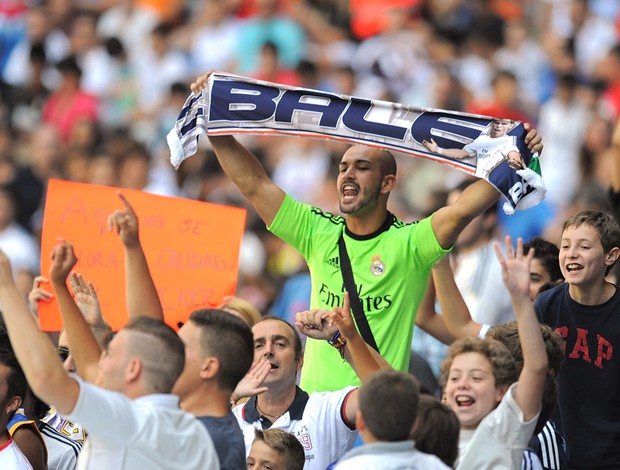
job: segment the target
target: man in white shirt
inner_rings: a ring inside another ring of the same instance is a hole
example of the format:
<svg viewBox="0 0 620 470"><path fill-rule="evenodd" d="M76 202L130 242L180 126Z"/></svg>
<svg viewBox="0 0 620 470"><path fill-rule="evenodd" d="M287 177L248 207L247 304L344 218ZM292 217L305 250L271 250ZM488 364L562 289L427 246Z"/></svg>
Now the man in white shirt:
<svg viewBox="0 0 620 470"><path fill-rule="evenodd" d="M0 251L0 302L11 342L33 392L61 413L82 424L90 436L79 457L78 468L131 470L144 468L166 470L172 468L195 469L219 469L219 462L211 439L205 428L192 416L180 410L177 396L169 394L184 365L184 345L175 332L163 322L149 318L141 318L130 322L114 336L100 356L99 346L88 325L72 299L66 284L66 279L77 260L72 248L65 240L54 249L50 275L62 312L68 335L81 339L70 344L73 350L80 348L79 354L75 354L77 368L83 378L98 384L94 385L67 373L58 360L52 345L37 325L13 280L9 262L5 254Z"/></svg>

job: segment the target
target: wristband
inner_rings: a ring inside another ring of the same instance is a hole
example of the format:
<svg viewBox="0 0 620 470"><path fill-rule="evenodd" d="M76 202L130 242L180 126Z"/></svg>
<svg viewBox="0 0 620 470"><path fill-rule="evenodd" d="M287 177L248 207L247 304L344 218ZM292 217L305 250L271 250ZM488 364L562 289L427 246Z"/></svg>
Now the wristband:
<svg viewBox="0 0 620 470"><path fill-rule="evenodd" d="M347 342L346 338L341 335L340 331L338 331L329 341L328 339L328 344L329 344L338 350L342 358L344 359L345 345L346 347Z"/></svg>
<svg viewBox="0 0 620 470"><path fill-rule="evenodd" d="M439 148L438 146L437 151L436 153L440 155L443 155L443 151L444 149L440 147Z"/></svg>

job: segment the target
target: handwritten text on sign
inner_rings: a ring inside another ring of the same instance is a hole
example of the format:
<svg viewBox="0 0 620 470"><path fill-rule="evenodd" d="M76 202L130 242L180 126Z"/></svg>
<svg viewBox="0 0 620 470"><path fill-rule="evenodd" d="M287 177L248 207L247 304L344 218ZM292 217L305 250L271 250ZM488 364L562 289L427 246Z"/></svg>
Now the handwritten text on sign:
<svg viewBox="0 0 620 470"><path fill-rule="evenodd" d="M237 279L239 250L245 224L246 210L190 200L158 196L134 190L120 190L133 206L139 218L140 237L154 281L157 287L167 323L176 328L178 322L185 322L192 310L216 307L224 297L234 293ZM74 247L78 260L75 270L94 283L97 290L104 317L116 330L127 322L125 295L125 262L123 245L117 233L107 231L107 218L113 211L125 209L117 194L119 188L91 185L50 179L47 194L42 239L42 274L47 276L51 262L50 255L59 237L68 240ZM63 327L56 302L46 303L42 302L38 308L42 330L57 331Z"/></svg>

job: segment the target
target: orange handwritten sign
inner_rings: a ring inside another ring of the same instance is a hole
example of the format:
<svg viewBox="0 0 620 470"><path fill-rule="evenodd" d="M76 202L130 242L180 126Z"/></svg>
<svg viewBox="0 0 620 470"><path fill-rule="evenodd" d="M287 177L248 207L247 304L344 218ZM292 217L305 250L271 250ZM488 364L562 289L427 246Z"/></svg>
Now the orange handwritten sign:
<svg viewBox="0 0 620 470"><path fill-rule="evenodd" d="M245 224L246 211L242 209L184 199L158 196L139 191L56 180L50 180L47 192L42 237L42 274L47 276L51 262L50 255L57 242L57 237L61 237L73 244L78 260L74 270L93 282L97 290L104 318L115 330L121 328L128 320L125 296L124 248L117 233L107 231L107 218L115 209L123 210L124 206L117 194L120 190L133 206L139 218L140 237L155 284L158 290L167 323L176 329L178 322L185 322L192 311L203 308L215 308L224 297L234 293L237 279L239 251ZM57 331L63 328L57 302L41 302L39 306L40 325L44 331Z"/></svg>

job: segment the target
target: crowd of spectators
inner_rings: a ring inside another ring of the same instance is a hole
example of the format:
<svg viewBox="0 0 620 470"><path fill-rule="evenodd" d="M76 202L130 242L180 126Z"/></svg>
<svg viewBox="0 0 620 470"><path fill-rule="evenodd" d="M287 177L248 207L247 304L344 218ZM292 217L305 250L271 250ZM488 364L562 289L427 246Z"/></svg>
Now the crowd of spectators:
<svg viewBox="0 0 620 470"><path fill-rule="evenodd" d="M541 165L549 196L542 205L511 217L500 215L497 231L529 239L540 234L556 244L561 221L579 209L605 207L610 171L609 146L613 124L620 114L620 4L612 0L533 1L485 0L458 1L416 0L365 1L311 0L211 0L204 2L137 0L12 1L0 4L0 247L6 250L25 294L38 270L38 245L46 183L49 177L116 186L245 207L249 210L237 294L267 314L274 304L285 318L304 305L303 289L285 289L286 280L307 286L304 261L292 248L268 233L252 207L222 173L205 140L198 156L185 161L177 173L170 166L165 138L189 92L189 82L207 70L220 70L276 82L408 104L484 114L531 122L546 139ZM276 183L295 198L337 213L334 177L342 144L293 138L245 137L243 141L260 159ZM390 202L390 210L405 221L417 220L443 204L448 193L464 175L425 161L401 156L398 185Z"/></svg>
<svg viewBox="0 0 620 470"><path fill-rule="evenodd" d="M235 205L246 204L218 169L207 148L175 173L168 163L164 136L172 126L193 78L209 70L220 70L288 84L410 104L492 115L536 123L546 140L545 158L541 162L550 196L526 226L511 218L500 223L503 230L527 239L551 229L573 204L599 204L609 173L606 155L612 123L620 111L618 88L620 49L617 45L620 7L614 1L454 1L393 0L385 2L306 0L211 0L207 2L93 1L4 2L0 16L0 93L0 183L14 199L2 205L2 244L38 235L46 180L53 177L98 184L106 184ZM261 157L277 184L299 199L328 209L336 207L331 178L339 149L332 144L280 138L252 138L248 144ZM249 216L239 293L264 311L270 307L284 280L304 268L302 260L267 234L255 216ZM412 221L435 208L445 189L453 187L461 175L425 162L409 159L401 164L401 182L392 203L395 214ZM30 256L15 262L20 270L33 273L38 262ZM517 233L515 227L521 225L527 233Z"/></svg>
<svg viewBox="0 0 620 470"><path fill-rule="evenodd" d="M454 242L454 281L471 312L466 323L479 333L515 318L533 331L538 329L529 301L524 272L535 272L542 259L527 254L519 240L516 258L507 244L503 255L493 248L503 234L529 241L538 236L560 246L560 237L596 229L610 270L617 257L617 240L606 241L598 227L602 212L591 212L587 220L569 218L581 210L611 210L608 189L617 207L620 184L620 3L615 0L211 0L14 0L0 3L0 251L1 285L11 285L11 269L19 293L26 299L41 273L39 248L47 182L52 178L132 189L247 208L248 218L240 254L240 269L236 295L221 307L253 324L255 361L260 341L294 335L295 354L280 365L286 372L287 397L308 397L296 384L296 374L303 361L297 332L277 318L295 323L295 313L309 308L310 282L305 260L293 247L266 230L264 218L219 166L231 147L203 139L197 156L184 161L177 172L171 167L166 139L196 77L215 69L283 84L425 107L453 110L531 123L545 139L540 163L549 196L538 206L507 217L498 205L475 218ZM341 143L307 139L243 135L238 141L255 155L277 187L294 199L337 214L340 210L336 179L345 146ZM464 173L424 160L398 154L398 182L389 201L389 210L405 222L420 220L459 197L470 182ZM380 376L368 385L365 371L356 370L363 384L358 410L357 391L344 390L356 399L338 407L348 412L339 425L349 447L355 436L348 425L355 422L366 447L346 453L335 468L354 466L361 455L400 452L405 460L417 454L409 443L392 447L368 404L389 391L380 386L389 379L403 383L404 395L417 395L417 385L397 374ZM266 460L302 459L298 442L276 429L254 434L255 421L277 420L294 408L285 406L269 386L247 404L236 411L244 428L248 466ZM553 383L557 370L532 360L543 342L525 345L520 383L529 385L530 398L507 380L501 414L520 406L524 446L532 432L545 379ZM72 392L66 395L59 383L36 381L32 389L64 413L73 409L97 437L98 419L76 406L78 397L92 389L61 375ZM207 420L214 413L195 406L191 393L199 380L211 391L213 377L187 375L169 390L181 397L181 408ZM447 348L415 328L413 346L437 377ZM348 317L350 333L329 334L325 339L359 367L359 354L368 355ZM143 320L134 322L101 349L92 339L92 371L103 348L105 356L153 327ZM450 361L473 352L457 342L450 350L442 378L449 404L457 409L474 401L455 394ZM190 362L197 355L201 315L195 315L180 333ZM438 285L436 269L425 300L435 322L435 291L440 308L444 281ZM405 418L397 441L407 440L418 410L412 403L409 411L391 410ZM20 346L16 352L28 379L45 374ZM17 312L9 314L10 339L27 334ZM580 335L569 358L590 362L587 344ZM65 287L70 267L68 261L52 281L57 296ZM593 398L587 405L604 428L609 417ZM219 407L228 415L232 383L221 389ZM599 336L597 368L613 357ZM582 398L565 386L560 405ZM567 420L569 445L580 444L571 421ZM324 454L313 463L318 468L342 455ZM152 394L148 373L136 396ZM455 447L439 458L452 467L456 458ZM550 294L537 304L539 309L561 302ZM303 433L308 423L295 419L289 432ZM212 441L222 464L223 435ZM581 292L578 281L567 279L571 296ZM5 303L19 305L11 290L3 290ZM607 299L606 272L596 277ZM299 439L309 460L313 460L312 446ZM421 382L421 388L436 394L440 386ZM6 409L6 420L15 416L17 403ZM429 435L420 431L415 440L430 443ZM521 446L512 458L517 465L523 457ZM447 344L457 338L448 324ZM569 372L559 372L560 382L571 380ZM74 352L76 332L68 328ZM591 379L592 398L600 387ZM474 431L460 418L462 430ZM56 271L62 262L57 246ZM460 454L466 463L474 452ZM438 401L428 405L442 412ZM211 443L204 450L213 458ZM548 271L549 282L559 278ZM65 253L75 263L72 250ZM178 350L182 343L173 335Z"/></svg>

